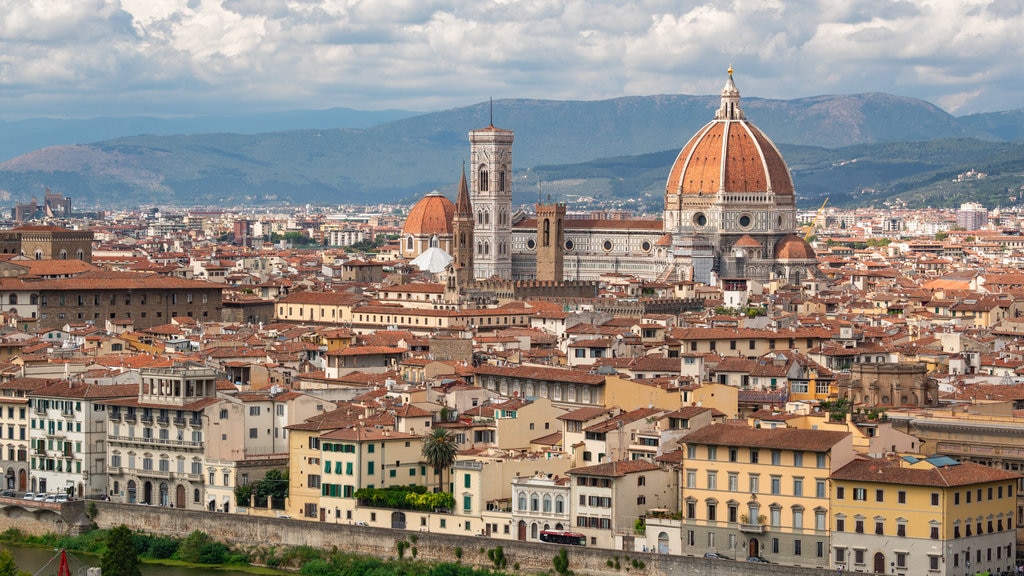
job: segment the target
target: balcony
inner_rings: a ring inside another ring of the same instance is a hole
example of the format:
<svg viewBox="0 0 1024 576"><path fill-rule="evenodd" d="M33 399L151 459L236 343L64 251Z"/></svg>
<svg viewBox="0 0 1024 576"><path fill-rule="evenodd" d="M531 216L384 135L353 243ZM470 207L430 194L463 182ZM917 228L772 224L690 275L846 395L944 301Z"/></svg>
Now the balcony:
<svg viewBox="0 0 1024 576"><path fill-rule="evenodd" d="M153 418L152 414L143 414L141 417L141 422L146 423L151 423L153 422Z"/></svg>
<svg viewBox="0 0 1024 576"><path fill-rule="evenodd" d="M185 440L135 437L112 435L107 435L108 442L115 443L122 443L142 445L150 445L175 446L190 449L202 449L203 445L201 442L196 442Z"/></svg>
<svg viewBox="0 0 1024 576"><path fill-rule="evenodd" d="M137 418L136 414L130 413L128 413L124 415L124 421L127 422L132 422L132 423L136 422Z"/></svg>
<svg viewBox="0 0 1024 576"><path fill-rule="evenodd" d="M157 419L157 423L165 425L169 423L169 417L165 415L163 416L158 416Z"/></svg>
<svg viewBox="0 0 1024 576"><path fill-rule="evenodd" d="M189 421L189 425L193 427L202 427L202 419L200 418L190 418Z"/></svg>
<svg viewBox="0 0 1024 576"><path fill-rule="evenodd" d="M113 422L120 422L122 419L123 414L122 413L118 411L119 412L110 412L108 415L108 419Z"/></svg>
<svg viewBox="0 0 1024 576"><path fill-rule="evenodd" d="M173 420L175 425L180 426L185 426L187 420L183 417L175 417Z"/></svg>
<svg viewBox="0 0 1024 576"><path fill-rule="evenodd" d="M763 534L765 530L765 525L760 523L755 524L745 523L739 523L739 531L742 533Z"/></svg>

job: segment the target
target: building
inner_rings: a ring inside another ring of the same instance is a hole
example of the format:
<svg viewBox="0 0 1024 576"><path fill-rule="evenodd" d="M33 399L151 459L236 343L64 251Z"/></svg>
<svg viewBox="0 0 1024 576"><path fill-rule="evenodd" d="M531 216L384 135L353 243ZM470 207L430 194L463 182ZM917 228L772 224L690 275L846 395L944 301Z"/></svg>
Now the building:
<svg viewBox="0 0 1024 576"><path fill-rule="evenodd" d="M438 248L450 254L453 250L452 241L452 224L455 213L455 205L447 198L439 192L434 191L427 195L413 206L403 226L401 234L401 258L412 260L424 253L430 248Z"/></svg>
<svg viewBox="0 0 1024 576"><path fill-rule="evenodd" d="M73 230L51 225L28 225L8 230L0 231L0 253L22 255L37 260L63 260L74 259L92 262L92 243L95 235L90 230Z"/></svg>
<svg viewBox="0 0 1024 576"><path fill-rule="evenodd" d="M65 493L79 498L104 494L107 486L106 450L107 434L107 403L134 395L138 388L134 385L100 385L64 380L60 380L34 390L28 394L31 415L29 435L32 448L30 462L30 489L35 492Z"/></svg>
<svg viewBox="0 0 1024 576"><path fill-rule="evenodd" d="M1015 506L1020 475L942 456L925 458L893 455L880 459L856 459L832 473L832 493L830 501L832 568L855 572L912 576L996 573L1012 570L1016 564Z"/></svg>
<svg viewBox="0 0 1024 576"><path fill-rule="evenodd" d="M29 394L40 388L53 384L53 380L38 378L16 378L0 384L0 439L0 463L2 467L4 489L27 491L29 487L30 464L29 460L30 444L29 429L30 423Z"/></svg>
<svg viewBox="0 0 1024 576"><path fill-rule="evenodd" d="M797 223L793 184L787 165L770 139L745 118L731 68L714 118L685 143L667 177L663 219L577 219L565 217L558 204L538 204L536 218L510 216L513 131L490 127L470 132L471 176L475 277L521 280L597 280L605 274L625 274L647 280L690 280L709 284L721 276L798 284L813 274L817 264L814 250L795 232ZM411 255L432 233L405 234L406 245ZM420 210L407 223L411 231L421 229ZM441 203L432 194L420 202ZM544 221L550 224L546 236Z"/></svg>
<svg viewBox="0 0 1024 576"><path fill-rule="evenodd" d="M830 475L855 458L851 437L847 432L785 428L757 429L731 424L715 424L692 432L681 439L686 451L682 464L681 499L682 504L681 553L691 555L716 552L737 558L760 556L774 563L821 568L829 568L829 537L827 523ZM669 549L676 550L674 543L668 542Z"/></svg>
<svg viewBox="0 0 1024 576"><path fill-rule="evenodd" d="M973 202L962 203L956 214L957 226L965 230L977 230L985 227L988 223L988 210L984 208L981 204Z"/></svg>

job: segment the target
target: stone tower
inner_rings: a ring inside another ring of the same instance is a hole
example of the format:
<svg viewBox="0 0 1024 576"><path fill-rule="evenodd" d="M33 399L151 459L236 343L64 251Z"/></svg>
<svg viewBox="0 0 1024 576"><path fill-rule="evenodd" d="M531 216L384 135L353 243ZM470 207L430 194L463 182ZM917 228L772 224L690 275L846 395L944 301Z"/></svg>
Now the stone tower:
<svg viewBox="0 0 1024 576"><path fill-rule="evenodd" d="M543 204L536 204L537 220L536 276L538 280L562 282L564 277L564 223L566 212L566 205L562 203Z"/></svg>
<svg viewBox="0 0 1024 576"><path fill-rule="evenodd" d="M452 252L454 259L452 265L457 275L459 284L474 281L474 214L472 206L464 167L461 176L452 224L453 235Z"/></svg>
<svg viewBox="0 0 1024 576"><path fill-rule="evenodd" d="M485 128L468 132L471 148L471 190L472 206L475 213L474 237L475 247L473 262L475 275L479 279L495 276L504 279L511 279L512 266L511 259L512 232L511 217L513 131L497 128L492 124Z"/></svg>

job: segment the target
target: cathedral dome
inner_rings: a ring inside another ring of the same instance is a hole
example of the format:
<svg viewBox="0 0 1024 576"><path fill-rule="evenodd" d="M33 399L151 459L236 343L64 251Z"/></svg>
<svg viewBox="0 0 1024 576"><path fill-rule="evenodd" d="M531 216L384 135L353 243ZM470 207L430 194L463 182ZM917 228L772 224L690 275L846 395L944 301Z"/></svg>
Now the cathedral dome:
<svg viewBox="0 0 1024 576"><path fill-rule="evenodd" d="M813 248L802 238L794 234L790 234L782 238L776 243L774 252L776 260L811 260L816 258Z"/></svg>
<svg viewBox="0 0 1024 576"><path fill-rule="evenodd" d="M437 192L432 192L419 201L411 210L404 224L402 234L408 236L452 235L452 221L455 211L455 204L443 195Z"/></svg>
<svg viewBox="0 0 1024 576"><path fill-rule="evenodd" d="M762 247L761 243L756 240L752 236L745 234L734 243L733 247L734 249L749 248L760 248Z"/></svg>
<svg viewBox="0 0 1024 576"><path fill-rule="evenodd" d="M721 105L713 120L698 131L680 151L671 169L666 186L666 194L688 196L713 195L719 192L732 193L773 193L778 196L793 196L794 188L788 168L777 148L765 134L747 120L739 105L739 92L734 83L731 69L721 96Z"/></svg>

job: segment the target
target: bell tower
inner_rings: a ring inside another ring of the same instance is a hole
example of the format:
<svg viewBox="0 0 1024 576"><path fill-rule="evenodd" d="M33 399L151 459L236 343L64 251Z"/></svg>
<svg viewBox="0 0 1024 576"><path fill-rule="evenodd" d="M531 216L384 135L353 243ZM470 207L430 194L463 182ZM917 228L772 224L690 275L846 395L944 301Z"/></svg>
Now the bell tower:
<svg viewBox="0 0 1024 576"><path fill-rule="evenodd" d="M536 206L537 219L536 258L537 280L562 282L564 278L564 223L566 212L566 205L562 203L539 204L539 202Z"/></svg>
<svg viewBox="0 0 1024 576"><path fill-rule="evenodd" d="M458 283L472 282L474 278L474 216L464 167L463 166L456 202L452 225L453 238L452 245L453 267L458 275Z"/></svg>
<svg viewBox="0 0 1024 576"><path fill-rule="evenodd" d="M475 276L483 279L495 276L504 279L511 279L512 273L511 257L512 237L511 216L513 131L497 128L492 123L488 127L469 132L471 163L470 192L475 219L473 240L475 244L473 261Z"/></svg>

